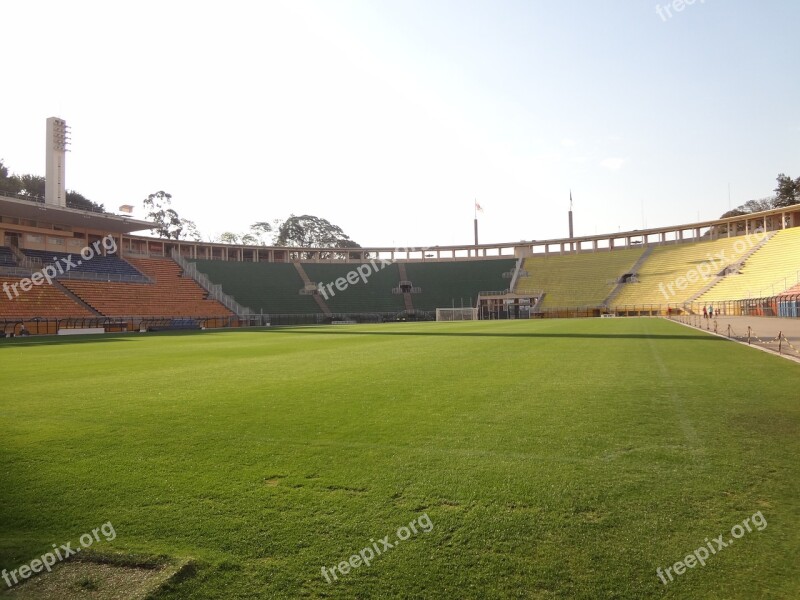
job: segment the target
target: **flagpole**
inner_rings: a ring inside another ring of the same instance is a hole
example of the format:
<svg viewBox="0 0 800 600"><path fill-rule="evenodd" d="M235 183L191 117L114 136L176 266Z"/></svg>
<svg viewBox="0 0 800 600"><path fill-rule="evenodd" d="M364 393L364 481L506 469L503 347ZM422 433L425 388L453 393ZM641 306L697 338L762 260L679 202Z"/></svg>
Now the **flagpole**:
<svg viewBox="0 0 800 600"><path fill-rule="evenodd" d="M474 234L475 246L477 247L479 242L478 241L478 229L477 210L478 206L477 199L474 199ZM477 255L477 249L476 251L476 257Z"/></svg>
<svg viewBox="0 0 800 600"><path fill-rule="evenodd" d="M568 223L570 243L570 251L574 251L574 244L572 240L574 238L573 221L573 203L572 194L570 188L570 203L568 217Z"/></svg>

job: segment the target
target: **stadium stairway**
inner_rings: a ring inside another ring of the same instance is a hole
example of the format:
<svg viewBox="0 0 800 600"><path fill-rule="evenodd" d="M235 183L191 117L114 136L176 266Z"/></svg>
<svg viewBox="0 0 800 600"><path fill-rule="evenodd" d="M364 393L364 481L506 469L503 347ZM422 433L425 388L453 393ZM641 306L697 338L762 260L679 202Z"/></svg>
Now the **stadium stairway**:
<svg viewBox="0 0 800 600"><path fill-rule="evenodd" d="M404 291L403 296L404 306L407 313L414 313L414 308L412 296L411 292ZM404 263L400 262L397 263L400 279L401 282L406 281L410 281L408 277L407 270Z"/></svg>
<svg viewBox="0 0 800 600"><path fill-rule="evenodd" d="M697 299L701 303L762 297L776 295L788 288L800 283L800 226L776 232L770 240L750 256L741 266L738 274L729 274Z"/></svg>
<svg viewBox="0 0 800 600"><path fill-rule="evenodd" d="M419 287L421 291L414 295L414 306L416 311L435 312L436 308L467 307L476 307L480 291L503 290L508 287L508 280L502 274L513 269L516 263L514 258L497 258L474 260L423 262L409 262L405 264L408 280L413 282L415 288Z"/></svg>
<svg viewBox="0 0 800 600"><path fill-rule="evenodd" d="M726 277L734 274L732 273L726 275L725 273L730 270L738 272L743 266L746 261L756 252L760 249L774 236L774 232L768 234L756 245L742 256L738 261L720 272L723 274L718 274L701 290L689 299L689 302L696 301L707 292L714 287Z"/></svg>
<svg viewBox="0 0 800 600"><path fill-rule="evenodd" d="M11 248L4 246L0 246L0 266L17 266L17 260Z"/></svg>
<svg viewBox="0 0 800 600"><path fill-rule="evenodd" d="M301 295L299 291L305 283L292 263L246 262L233 262L197 259L190 261L195 263L199 271L204 274L214 283L222 286L223 290L241 304L249 307L255 311L270 315L319 314L320 308L310 295Z"/></svg>
<svg viewBox="0 0 800 600"><path fill-rule="evenodd" d="M646 250L642 247L606 250L565 254L539 255L526 258L523 268L527 275L519 276L514 292L523 294L541 291L545 293L538 305L544 308L575 307L593 307L602 305L614 290L620 278L630 271Z"/></svg>
<svg viewBox="0 0 800 600"><path fill-rule="evenodd" d="M633 277L636 277L639 270L652 252L653 248L652 246L648 246L633 266L631 267L630 272ZM626 281L619 280L611 294L604 300L603 304L606 306L612 305L616 297L626 285Z"/></svg>
<svg viewBox="0 0 800 600"><path fill-rule="evenodd" d="M385 313L398 314L404 310L401 296L392 292L397 285L399 272L395 264L386 264L376 260L372 262L357 262L307 263L303 265L309 277L325 286L327 298L325 300L333 313ZM328 284L340 278L347 280L348 274L359 273L364 273L364 279L359 275L354 284L349 282L343 291L335 287L329 288Z"/></svg>
<svg viewBox="0 0 800 600"><path fill-rule="evenodd" d="M207 292L191 278L183 277L181 267L172 259L137 259L129 258L130 263L140 272L149 278L153 283L128 283L73 279L61 281L65 287L94 309L105 316L120 317L134 316L141 317L230 317L234 314L216 301L207 299Z"/></svg>
<svg viewBox="0 0 800 600"><path fill-rule="evenodd" d="M81 298L75 294L56 279L52 280L52 285L61 291L65 295L73 301L87 310L97 316L103 316L101 313L85 302Z"/></svg>
<svg viewBox="0 0 800 600"><path fill-rule="evenodd" d="M302 265L298 262L293 262L294 266L301 278L304 284L304 290L311 292L317 290L316 283L312 282ZM328 316L332 314L330 309L323 298L317 293L312 293L310 294L320 309L322 313Z"/></svg>
<svg viewBox="0 0 800 600"><path fill-rule="evenodd" d="M707 284L707 280L698 275L695 281L684 281L690 273L708 269L710 275L715 275L738 260L734 251L734 244L743 238L732 237L709 241L689 241L655 246L651 253L638 270L636 282L626 283L610 305L616 307L647 306L683 303L696 294ZM713 263L709 260L720 256L728 257L725 261L717 259Z"/></svg>
<svg viewBox="0 0 800 600"><path fill-rule="evenodd" d="M23 291L19 286L23 278L6 276L0 276L0 318L8 319L19 318L23 319L42 318L58 319L92 317L94 313L64 294L57 286L44 283L37 286L33 286L27 291ZM13 287L16 283L16 294ZM3 284L8 284L4 289Z"/></svg>

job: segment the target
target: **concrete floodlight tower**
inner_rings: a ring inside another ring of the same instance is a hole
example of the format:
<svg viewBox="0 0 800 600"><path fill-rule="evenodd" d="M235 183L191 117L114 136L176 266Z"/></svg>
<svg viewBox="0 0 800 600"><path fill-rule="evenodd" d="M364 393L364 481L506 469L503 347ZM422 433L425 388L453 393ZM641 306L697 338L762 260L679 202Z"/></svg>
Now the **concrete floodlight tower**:
<svg viewBox="0 0 800 600"><path fill-rule="evenodd" d="M46 163L45 186L45 204L66 207L65 171L65 156L69 142L68 127L64 120L56 117L49 117L46 122Z"/></svg>

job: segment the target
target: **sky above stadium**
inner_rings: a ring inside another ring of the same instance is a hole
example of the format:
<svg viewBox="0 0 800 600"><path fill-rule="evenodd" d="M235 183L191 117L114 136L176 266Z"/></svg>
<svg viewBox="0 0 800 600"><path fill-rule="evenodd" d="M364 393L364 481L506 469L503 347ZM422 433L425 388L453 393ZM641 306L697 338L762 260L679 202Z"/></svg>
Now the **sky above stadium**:
<svg viewBox="0 0 800 600"><path fill-rule="evenodd" d="M574 198L575 234L582 235L675 224L716 217L747 200L771 195L778 172L800 177L799 3L792 0L577 1L304 0L249 2L109 2L12 0L3 4L4 87L0 109L0 157L13 172L44 174L45 119L62 116L72 129L72 146L67 158L67 186L112 210L133 203L142 217L141 200L154 191L167 190L181 216L194 220L206 239L226 231L243 232L253 223L307 213L329 219L362 245L471 244L474 200L478 200L481 243L566 237L570 189Z"/></svg>

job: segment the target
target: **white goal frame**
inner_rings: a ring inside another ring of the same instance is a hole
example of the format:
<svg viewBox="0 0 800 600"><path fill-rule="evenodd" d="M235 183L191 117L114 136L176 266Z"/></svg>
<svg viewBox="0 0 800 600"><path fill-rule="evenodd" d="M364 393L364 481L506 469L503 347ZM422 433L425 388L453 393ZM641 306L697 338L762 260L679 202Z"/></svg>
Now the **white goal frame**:
<svg viewBox="0 0 800 600"><path fill-rule="evenodd" d="M465 308L436 308L436 321L455 321L478 320L478 308L473 308L467 307Z"/></svg>

